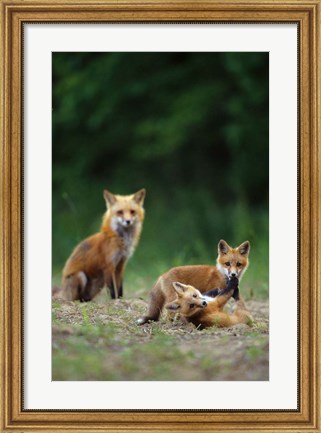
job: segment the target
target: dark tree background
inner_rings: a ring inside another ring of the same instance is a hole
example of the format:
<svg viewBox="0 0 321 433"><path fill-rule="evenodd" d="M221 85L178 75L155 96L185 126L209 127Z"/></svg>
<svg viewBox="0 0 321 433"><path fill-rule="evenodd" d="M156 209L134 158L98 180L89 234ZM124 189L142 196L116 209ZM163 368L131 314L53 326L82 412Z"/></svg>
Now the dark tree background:
<svg viewBox="0 0 321 433"><path fill-rule="evenodd" d="M81 239L97 231L105 208L102 192L105 187L117 194L130 194L143 187L147 189L146 204L146 217L141 242L128 266L126 278L132 292L149 285L153 279L173 265L192 263L214 263L217 254L216 250L219 239L223 238L233 246L249 239L252 246L248 283L259 295L266 296L268 288L268 193L269 169L268 126L269 62L268 53L54 53L52 57L53 79L53 279L59 281L61 269L72 249Z"/></svg>

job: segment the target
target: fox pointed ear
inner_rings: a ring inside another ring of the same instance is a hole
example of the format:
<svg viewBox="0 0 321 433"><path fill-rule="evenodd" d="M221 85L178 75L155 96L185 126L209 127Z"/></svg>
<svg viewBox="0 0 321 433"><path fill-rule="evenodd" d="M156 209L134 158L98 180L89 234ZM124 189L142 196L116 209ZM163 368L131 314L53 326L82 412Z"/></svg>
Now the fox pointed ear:
<svg viewBox="0 0 321 433"><path fill-rule="evenodd" d="M133 195L133 198L136 203L141 206L143 205L146 193L146 192L145 188L144 188L140 190Z"/></svg>
<svg viewBox="0 0 321 433"><path fill-rule="evenodd" d="M107 207L110 206L112 206L117 200L114 194L113 194L107 190L106 191L105 189L103 194L106 202Z"/></svg>
<svg viewBox="0 0 321 433"><path fill-rule="evenodd" d="M174 301L174 302L169 303L165 305L165 308L172 311L176 311L181 307L180 304Z"/></svg>
<svg viewBox="0 0 321 433"><path fill-rule="evenodd" d="M178 295L182 294L187 288L188 287L184 284L179 282L174 282L172 283L174 288Z"/></svg>
<svg viewBox="0 0 321 433"><path fill-rule="evenodd" d="M250 251L250 242L248 241L246 241L242 243L238 248L239 251L241 255L248 255Z"/></svg>
<svg viewBox="0 0 321 433"><path fill-rule="evenodd" d="M228 252L231 248L227 243L225 240L220 240L218 246L218 253L221 254L227 254Z"/></svg>

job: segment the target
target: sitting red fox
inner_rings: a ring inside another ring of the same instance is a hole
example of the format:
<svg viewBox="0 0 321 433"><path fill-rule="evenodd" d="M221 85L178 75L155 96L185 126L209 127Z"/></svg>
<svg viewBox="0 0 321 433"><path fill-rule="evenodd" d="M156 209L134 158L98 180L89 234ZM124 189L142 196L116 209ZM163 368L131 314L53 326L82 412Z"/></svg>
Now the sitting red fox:
<svg viewBox="0 0 321 433"><path fill-rule="evenodd" d="M139 241L144 217L144 211L143 204L145 196L145 188L129 196L114 195L105 189L104 196L108 211L104 214L100 232L89 237L83 241L76 247L67 261L63 270L62 285L63 297L68 300L90 301L106 285L109 289L113 299L123 295L123 285L122 285L124 269L127 261L133 253Z"/></svg>
<svg viewBox="0 0 321 433"><path fill-rule="evenodd" d="M173 282L178 281L184 284L191 285L198 288L201 293L207 292L214 288L218 288L212 292L212 296L216 295L227 286L229 277L237 277L239 281L249 265L249 260L250 242L246 241L236 248L231 247L223 240L219 240L218 249L217 266L205 265L182 266L173 268L159 277L155 285L151 291L147 314L136 321L140 325L152 320L157 321L165 303L173 301L177 295L173 287Z"/></svg>
<svg viewBox="0 0 321 433"><path fill-rule="evenodd" d="M247 324L251 324L252 320L251 314L247 311L244 302L239 296L238 279L234 276L229 279L227 286L216 297L208 296L212 292L207 292L202 295L195 287L177 282L172 283L178 297L173 301L165 305L165 308L172 312L177 313L200 329L211 326L226 327L241 323ZM229 314L223 311L225 305L231 297L232 295L236 302L236 308L233 314Z"/></svg>

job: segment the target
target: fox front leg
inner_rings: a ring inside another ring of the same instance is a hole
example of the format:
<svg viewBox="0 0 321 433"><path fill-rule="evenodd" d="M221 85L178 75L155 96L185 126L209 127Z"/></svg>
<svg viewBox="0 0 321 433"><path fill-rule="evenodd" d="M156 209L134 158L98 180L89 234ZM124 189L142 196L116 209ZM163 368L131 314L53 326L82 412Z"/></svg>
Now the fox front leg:
<svg viewBox="0 0 321 433"><path fill-rule="evenodd" d="M235 301L239 301L240 299L239 288L238 285L236 289L234 289L234 292L232 296L233 297Z"/></svg>
<svg viewBox="0 0 321 433"><path fill-rule="evenodd" d="M223 295L227 294L233 290L233 291L238 290L238 284L239 282L237 277L233 276L234 277L229 278L228 283L225 289L222 290L219 294L219 296L223 296Z"/></svg>
<svg viewBox="0 0 321 433"><path fill-rule="evenodd" d="M118 292L118 296L119 298L123 296L123 276L126 263L126 260L121 260L119 264L117 266L115 272L115 280Z"/></svg>
<svg viewBox="0 0 321 433"><path fill-rule="evenodd" d="M219 295L220 291L220 289L218 288L214 288L216 289L212 289L206 292L202 293L203 296L213 297L213 298Z"/></svg>
<svg viewBox="0 0 321 433"><path fill-rule="evenodd" d="M226 288L224 289L215 288L203 293L202 295L205 296L213 297L214 298L218 296L219 295L223 295L230 292L231 290L235 290L232 296L237 300L239 297L238 283L238 279L235 277L231 277L228 281Z"/></svg>
<svg viewBox="0 0 321 433"><path fill-rule="evenodd" d="M115 270L111 271L113 272L105 271L104 274L104 287L108 288L107 289L107 295L108 293L108 289L112 300L113 299L117 299L118 297L118 288L116 282Z"/></svg>
<svg viewBox="0 0 321 433"><path fill-rule="evenodd" d="M110 287L111 298L114 299L118 299L118 289L115 274L114 272L112 275Z"/></svg>
<svg viewBox="0 0 321 433"><path fill-rule="evenodd" d="M228 282L226 288L221 291L215 299L216 304L220 307L218 308L223 308L224 306L232 296L235 290L238 289L238 279L235 277L231 277Z"/></svg>

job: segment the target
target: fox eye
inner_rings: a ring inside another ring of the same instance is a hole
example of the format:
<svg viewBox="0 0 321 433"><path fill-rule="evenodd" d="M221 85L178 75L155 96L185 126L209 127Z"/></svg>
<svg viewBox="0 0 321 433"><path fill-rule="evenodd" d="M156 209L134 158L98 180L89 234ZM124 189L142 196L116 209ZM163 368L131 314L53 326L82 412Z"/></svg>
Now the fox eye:
<svg viewBox="0 0 321 433"><path fill-rule="evenodd" d="M242 266L241 265L240 261L239 263L238 261L236 265L238 266L236 267L238 267Z"/></svg>
<svg viewBox="0 0 321 433"><path fill-rule="evenodd" d="M135 210L130 210L130 213L133 217L136 213Z"/></svg>
<svg viewBox="0 0 321 433"><path fill-rule="evenodd" d="M225 264L226 266L230 266L230 262L226 262Z"/></svg>
<svg viewBox="0 0 321 433"><path fill-rule="evenodd" d="M117 211L117 215L120 216L124 215L123 214L123 212L124 211L121 210Z"/></svg>
<svg viewBox="0 0 321 433"><path fill-rule="evenodd" d="M193 294L193 297L196 298L197 298L197 294Z"/></svg>
<svg viewBox="0 0 321 433"><path fill-rule="evenodd" d="M190 308L194 308L195 304L190 304Z"/></svg>

